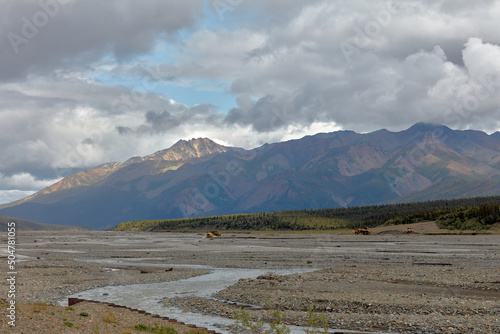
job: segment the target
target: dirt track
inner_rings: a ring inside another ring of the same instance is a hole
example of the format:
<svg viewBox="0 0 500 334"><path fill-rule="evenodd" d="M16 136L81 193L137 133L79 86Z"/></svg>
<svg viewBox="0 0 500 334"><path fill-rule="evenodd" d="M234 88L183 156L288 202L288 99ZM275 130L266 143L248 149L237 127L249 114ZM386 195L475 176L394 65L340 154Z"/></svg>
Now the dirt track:
<svg viewBox="0 0 500 334"><path fill-rule="evenodd" d="M318 272L281 278L263 278L256 280L243 281L221 293L220 298L259 305L272 298L275 306L289 311L291 322L299 324L305 308L312 304L319 310L327 310L332 326L355 329L386 330L414 333L435 333L439 332L462 333L500 333L499 315L500 235L389 235L277 234L224 234L222 238L206 239L200 234L161 233L71 232L25 232L18 235L17 257L27 261L19 263L18 301L24 301L53 303L67 295L99 286L167 281L200 274L203 270L178 267L174 264L206 265L229 268L265 268L269 269L308 268L323 269ZM230 306L210 300L193 302L180 299L172 302L190 309L205 304L203 309L230 315ZM2 295L6 296L5 287L2 283Z"/></svg>

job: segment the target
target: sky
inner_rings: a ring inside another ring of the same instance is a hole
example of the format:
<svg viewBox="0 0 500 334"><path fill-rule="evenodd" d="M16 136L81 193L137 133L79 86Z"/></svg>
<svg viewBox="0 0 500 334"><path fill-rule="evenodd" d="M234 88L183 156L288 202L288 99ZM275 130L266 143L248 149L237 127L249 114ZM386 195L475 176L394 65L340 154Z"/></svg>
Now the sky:
<svg viewBox="0 0 500 334"><path fill-rule="evenodd" d="M123 161L133 156L144 156L169 147L180 139L207 137L223 145L252 148L268 143L298 138L316 133L349 130L368 132L384 128L398 132L420 121L443 124L455 129L474 129L492 133L500 127L500 0L354 0L350 1L288 0L0 0L0 203L6 203L29 195L78 170L88 169L109 161Z"/></svg>

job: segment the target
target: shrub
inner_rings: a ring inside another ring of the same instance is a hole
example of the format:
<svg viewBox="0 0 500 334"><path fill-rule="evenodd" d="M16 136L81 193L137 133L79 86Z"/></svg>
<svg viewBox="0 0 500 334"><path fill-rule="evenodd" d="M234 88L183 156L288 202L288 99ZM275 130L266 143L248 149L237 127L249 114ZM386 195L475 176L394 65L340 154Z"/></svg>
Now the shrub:
<svg viewBox="0 0 500 334"><path fill-rule="evenodd" d="M311 305L308 310L308 324L309 328L306 330L306 334L327 334L329 329L328 324L325 313L320 313L314 312L314 309L312 305ZM320 328L324 331L320 331L319 327Z"/></svg>
<svg viewBox="0 0 500 334"><path fill-rule="evenodd" d="M252 333L260 333L264 323L263 321L253 322L251 318L250 314L241 308L240 309L233 311L233 318L244 327L248 329Z"/></svg>
<svg viewBox="0 0 500 334"><path fill-rule="evenodd" d="M117 321L113 312L110 311L108 314L103 317L103 321L107 323L117 323Z"/></svg>
<svg viewBox="0 0 500 334"><path fill-rule="evenodd" d="M148 329L148 327L142 324L141 324L134 326L134 330L143 331L147 331Z"/></svg>
<svg viewBox="0 0 500 334"><path fill-rule="evenodd" d="M134 330L149 332L155 334L178 334L178 331L171 327L159 327L156 323L154 327L149 327L145 325L141 324L138 325L134 326Z"/></svg>

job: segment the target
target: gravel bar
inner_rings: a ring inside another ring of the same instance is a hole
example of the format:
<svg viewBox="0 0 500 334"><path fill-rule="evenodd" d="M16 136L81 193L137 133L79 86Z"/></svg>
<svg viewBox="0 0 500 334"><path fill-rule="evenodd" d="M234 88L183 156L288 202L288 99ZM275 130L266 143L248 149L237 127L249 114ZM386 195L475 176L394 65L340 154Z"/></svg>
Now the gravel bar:
<svg viewBox="0 0 500 334"><path fill-rule="evenodd" d="M282 276L267 274L254 279L243 279L209 298L179 297L161 300L165 306L176 306L185 310L231 318L234 310L243 305L252 317L266 319L270 309L279 309L286 313L288 323L302 326L306 324L308 307L326 315L330 327L346 330L403 333L500 333L500 235L428 235L417 233L410 235L361 235L262 233L224 233L221 238L209 239L203 238L204 233L175 233L58 231L54 232L19 232L17 238L17 302L22 303L36 303L55 304L78 292L100 287L172 281L209 273L211 268L286 269L308 269L308 273ZM6 299L8 288L6 282L2 282L0 299ZM0 256L6 260L6 250L2 249ZM234 329L233 333L242 333L241 329ZM2 241L6 246L6 237Z"/></svg>

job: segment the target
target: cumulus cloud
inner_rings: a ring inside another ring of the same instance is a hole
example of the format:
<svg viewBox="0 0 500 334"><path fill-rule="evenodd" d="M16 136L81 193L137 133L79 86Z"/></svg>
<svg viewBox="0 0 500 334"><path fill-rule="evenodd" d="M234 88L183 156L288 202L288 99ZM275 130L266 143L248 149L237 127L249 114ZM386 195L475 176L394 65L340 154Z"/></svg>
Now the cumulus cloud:
<svg viewBox="0 0 500 334"><path fill-rule="evenodd" d="M336 122L344 127L364 131L385 127L399 129L423 120L450 125L455 128L475 127L480 129L492 131L499 126L495 121L484 125L484 117L494 120L498 119L500 101L496 92L500 91L500 67L498 63L500 46L484 43L480 39L472 38L464 45L463 53L465 66L460 66L449 61L443 49L437 45L428 51L422 50L410 55L400 61L369 56L370 67L363 63L368 59L359 59L353 66L345 68L343 72L333 75L318 76L316 80L305 84L298 89L282 93L276 96L267 95L257 100L253 100L243 96L238 100L239 106L228 113L225 121L232 124L252 125L255 130L263 132L293 124L310 124L314 122Z"/></svg>
<svg viewBox="0 0 500 334"><path fill-rule="evenodd" d="M460 1L409 1L359 1L347 4L331 1L295 2L295 5L276 1L241 3L230 15L245 14L251 5L267 14L246 22L241 29L200 30L181 46L179 53L184 55L179 61L164 66L162 70L171 80L197 80L201 78L215 78L229 82L228 89L238 97L238 107L230 111L225 118L227 124L251 125L255 131L264 132L294 124L306 125L315 122L334 122L354 130L367 131L383 127L399 129L423 120L446 124L460 128L478 126L486 130L494 130L495 122L487 129L478 121L473 120L472 114L456 116L456 101L473 91L478 62L485 63L477 58L467 61L474 45L490 60L487 71L494 72L498 67L491 55L500 43L500 38L495 33L500 27L497 18L500 11L500 2L487 0L472 4ZM473 114L487 113L489 117L495 117L496 110L490 107L498 102L492 95L487 101L482 101ZM445 97L437 95L445 88L445 84L451 84Z"/></svg>
<svg viewBox="0 0 500 334"><path fill-rule="evenodd" d="M0 105L5 104L0 113L0 154L5 158L0 161L0 171L11 174L19 170L31 173L37 172L39 176L48 177L56 171L67 169L88 168L107 161L123 160L133 155L151 153L169 146L178 139L179 131L175 129L185 123L199 123L213 127L214 113L210 105L201 105L190 108L158 95L149 93L138 93L122 88L108 88L96 83L71 79L50 80L38 79L27 84L13 83L0 86L0 96L4 97Z"/></svg>
<svg viewBox="0 0 500 334"><path fill-rule="evenodd" d="M6 203L20 199L31 195L37 191L53 184L59 180L57 179L38 179L34 176L25 172L10 175L10 176L0 173L0 203Z"/></svg>
<svg viewBox="0 0 500 334"><path fill-rule="evenodd" d="M473 128L489 131L499 130L500 108L500 1L415 0L387 1L362 0L353 2L318 0L274 0L234 1L222 12L203 0L139 1L127 0L6 0L0 2L0 161L0 196L12 198L14 192L29 192L69 173L110 161L122 161L134 155L146 155L170 146L182 138L209 137L223 144L251 148L265 143L297 138L314 133L346 129L368 131L384 128L399 130L421 121L440 123L456 128ZM211 103L181 104L168 88L176 85L183 88L202 87L234 96L235 108L223 111Z"/></svg>
<svg viewBox="0 0 500 334"><path fill-rule="evenodd" d="M57 179L45 180L38 180L32 175L28 173L21 173L15 174L11 176L6 176L0 173L0 186L4 189L14 190L31 191L49 186L57 181Z"/></svg>
<svg viewBox="0 0 500 334"><path fill-rule="evenodd" d="M181 29L193 26L203 7L203 0L174 0L170 1L154 0L143 2L128 0L112 0L108 1L92 0L5 0L0 2L0 57L2 64L0 68L0 80L23 77L34 72L45 74L59 68L66 68L86 67L93 62L99 61L103 56L110 55L119 60L126 60L136 55L148 52L154 47L158 38L173 38Z"/></svg>
<svg viewBox="0 0 500 334"><path fill-rule="evenodd" d="M9 203L29 196L35 193L37 191L30 191L10 190L0 190L0 203Z"/></svg>

